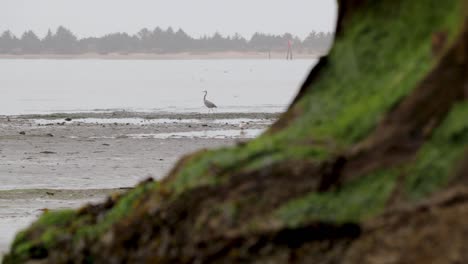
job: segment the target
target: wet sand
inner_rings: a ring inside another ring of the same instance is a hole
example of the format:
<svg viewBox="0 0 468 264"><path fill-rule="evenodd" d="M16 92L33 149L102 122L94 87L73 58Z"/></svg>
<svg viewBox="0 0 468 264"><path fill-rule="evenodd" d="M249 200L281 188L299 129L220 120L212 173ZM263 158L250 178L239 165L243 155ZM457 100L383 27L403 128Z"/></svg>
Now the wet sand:
<svg viewBox="0 0 468 264"><path fill-rule="evenodd" d="M44 208L52 209L76 208L88 202L97 202L113 192L128 188L149 177L161 179L182 155L201 149L228 146L257 136L277 118L277 114L259 113L221 113L209 114L189 113L183 114L159 113L105 112L97 113L59 114L0 117L0 253L6 251L15 233L29 224L39 216Z"/></svg>

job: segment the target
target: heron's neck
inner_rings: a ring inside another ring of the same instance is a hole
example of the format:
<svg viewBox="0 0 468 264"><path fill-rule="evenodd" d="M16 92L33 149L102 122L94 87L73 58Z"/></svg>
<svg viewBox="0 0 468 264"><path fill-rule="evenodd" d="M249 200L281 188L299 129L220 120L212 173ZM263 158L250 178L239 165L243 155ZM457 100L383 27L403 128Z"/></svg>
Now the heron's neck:
<svg viewBox="0 0 468 264"><path fill-rule="evenodd" d="M206 99L207 93L205 93L204 98L205 101Z"/></svg>

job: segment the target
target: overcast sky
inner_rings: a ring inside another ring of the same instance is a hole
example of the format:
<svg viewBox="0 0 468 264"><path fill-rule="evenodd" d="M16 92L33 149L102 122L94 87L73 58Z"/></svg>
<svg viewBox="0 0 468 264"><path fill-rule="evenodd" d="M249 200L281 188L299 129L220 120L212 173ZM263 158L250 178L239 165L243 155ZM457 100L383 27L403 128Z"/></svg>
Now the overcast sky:
<svg viewBox="0 0 468 264"><path fill-rule="evenodd" d="M336 1L332 0L0 0L0 31L9 30L19 36L26 30L31 29L42 37L46 33L48 28L55 30L59 25L63 25L76 33L79 37L98 36L113 32L126 32L133 34L145 27L152 29L158 26L165 28L171 26L175 29L181 28L193 36L210 35L217 31L225 35L237 33L247 37L258 31L279 34L290 32L304 38L311 30L322 31L333 31L336 17Z"/></svg>

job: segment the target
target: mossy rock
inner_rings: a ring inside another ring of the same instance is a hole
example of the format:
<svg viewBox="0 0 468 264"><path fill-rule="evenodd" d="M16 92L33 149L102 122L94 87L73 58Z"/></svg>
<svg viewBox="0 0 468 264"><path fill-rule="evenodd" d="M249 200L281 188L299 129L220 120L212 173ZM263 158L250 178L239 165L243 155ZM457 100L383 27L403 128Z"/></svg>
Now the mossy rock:
<svg viewBox="0 0 468 264"><path fill-rule="evenodd" d="M257 139L237 147L198 152L183 158L162 182L145 182L123 195L109 198L106 203L73 211L47 213L29 228L18 235L9 254L4 259L4 263L21 263L33 260L55 263L77 262L94 263L234 263L245 262L268 263L385 263L426 263L435 254L438 263L461 263L468 262L466 237L454 235L454 242L444 232L444 224L450 235L467 229L460 220L468 216L468 165L468 19L467 0L462 0L379 0L341 0L336 41L328 56L322 59L310 74L290 108L269 130ZM371 244L382 244L387 251L380 251ZM438 241L429 249L424 241ZM454 243L448 256L446 243ZM434 231L428 227L436 222Z"/></svg>

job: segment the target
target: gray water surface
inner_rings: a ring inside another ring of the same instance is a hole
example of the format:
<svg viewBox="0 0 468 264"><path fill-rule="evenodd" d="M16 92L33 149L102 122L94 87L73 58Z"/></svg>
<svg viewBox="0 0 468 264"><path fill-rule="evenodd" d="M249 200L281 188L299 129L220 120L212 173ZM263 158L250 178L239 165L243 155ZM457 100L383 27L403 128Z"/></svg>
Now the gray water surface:
<svg viewBox="0 0 468 264"><path fill-rule="evenodd" d="M315 64L317 60L299 60L293 61L271 60L97 60L7 60L0 60L0 115L29 114L60 112L110 111L117 110L141 111L192 112L206 111L203 107L202 90L208 90L208 99L217 104L220 112L280 112L284 110L296 93L306 75Z"/></svg>

